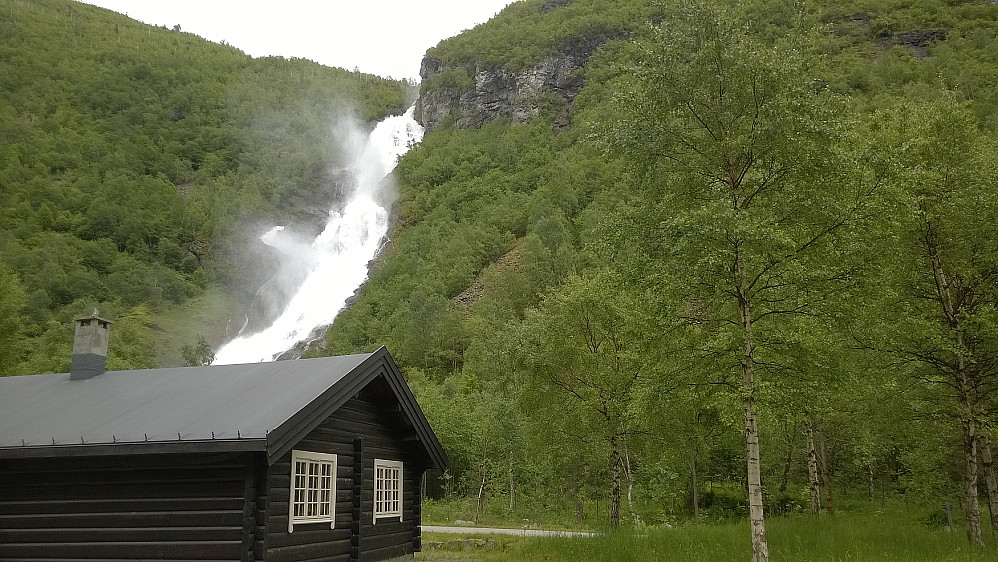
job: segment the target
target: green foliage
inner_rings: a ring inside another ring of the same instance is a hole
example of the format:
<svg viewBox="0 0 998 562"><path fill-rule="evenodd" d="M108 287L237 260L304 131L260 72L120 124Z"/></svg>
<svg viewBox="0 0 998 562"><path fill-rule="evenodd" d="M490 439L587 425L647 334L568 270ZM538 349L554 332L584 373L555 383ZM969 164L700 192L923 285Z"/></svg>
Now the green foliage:
<svg viewBox="0 0 998 562"><path fill-rule="evenodd" d="M503 65L513 71L519 71L562 49L566 49L597 39L626 37L636 28L635 24L650 21L656 10L653 2L645 0L625 2L608 2L597 0L577 0L555 8L546 0L523 0L512 4L485 24L442 42L427 51L426 56L440 59L447 64L457 66L472 64L487 66Z"/></svg>
<svg viewBox="0 0 998 562"><path fill-rule="evenodd" d="M181 354L184 360L185 366L198 366L209 365L215 361L215 354L204 336L199 333L193 345L184 345L181 350Z"/></svg>
<svg viewBox="0 0 998 562"><path fill-rule="evenodd" d="M522 542L499 554L524 559L725 559L748 552L743 523L650 528L691 518L697 489L701 520L743 517L745 460L740 363L747 335L740 321L731 265L740 260L755 284L753 332L766 510L791 515L768 526L775 559L981 559L957 537L925 529L926 504L958 503L962 449L944 377L924 360L968 353L942 322L918 239L927 218L936 221L953 277L978 306L961 315L976 352L996 349L994 135L998 127L998 13L988 3L934 0L791 3L774 0L718 3L719 18L643 0L524 1L514 3L492 21L441 43L427 53L443 66L422 88L469 90L477 71L498 65L517 72L559 53L598 50L579 73L586 85L569 106L555 109L548 94L535 101L544 111L528 123L493 122L473 131L442 125L402 159L396 173L400 189L390 241L354 303L327 333L328 353L391 348L452 461L446 482L453 504L427 504L425 515L502 523L601 528L608 518L609 439L618 435L623 486L632 493L622 520L641 532L579 542ZM150 367L157 357L202 364L219 340L236 299L218 289L253 268L230 250L247 220L292 215L313 195L339 157L327 141L329 121L346 110L368 120L404 108L412 86L298 60L258 59L179 31L144 26L93 7L58 0L0 1L0 374L67 371L72 317L98 308L116 321L108 362L115 369ZM798 518L808 480L799 423L805 411L824 420L828 464L845 517ZM993 396L982 391L974 413L987 430L995 427ZM891 505L892 496L918 503L904 511ZM590 344L615 338L625 344L611 349Z"/></svg>
<svg viewBox="0 0 998 562"><path fill-rule="evenodd" d="M6 264L0 261L0 376L10 374L17 355L16 350L21 330L21 323L20 314L27 301L26 294L17 277Z"/></svg>
<svg viewBox="0 0 998 562"><path fill-rule="evenodd" d="M475 282L487 264L507 255L509 268L483 275L482 313L492 306L513 306L512 316L521 315L524 307L536 301L538 291L570 274L574 266L574 232L567 215L576 211L613 169L594 170L572 155L571 138L557 137L544 122L515 127L497 121L477 130L439 129L406 155L395 171L403 188L398 201L398 221L391 236L392 243L360 292L358 303L340 315L326 337L332 353L374 348L384 342L406 365L437 372L452 372L461 366L467 330L478 321L466 319L466 308L453 299ZM485 304L501 298L505 304Z"/></svg>
<svg viewBox="0 0 998 562"><path fill-rule="evenodd" d="M993 559L993 551L971 547L957 534L942 528L928 529L921 519L930 506L890 504L881 509L873 510L862 509L830 517L813 517L802 515L775 520L769 526L771 560L843 561L847 560L882 561L982 561ZM744 538L744 525L729 522L706 525L686 525L678 527L641 527L602 534L589 538L536 538L496 539L498 545L492 550L451 552L425 551L416 555L417 560L449 559L450 553L460 560L611 560L634 561L680 560L720 562L751 557L751 552ZM423 542L453 540L461 535L423 534Z"/></svg>
<svg viewBox="0 0 998 562"><path fill-rule="evenodd" d="M577 307L589 290L610 304L597 317L624 317L631 348L620 359L645 378L615 403L641 430L625 440L634 499L629 520L658 523L691 517L695 464L702 518L740 517L746 463L741 424L743 334L731 271L737 256L756 283L751 295L753 359L761 381L755 390L761 412L762 463L767 513L793 514L806 502L807 472L800 424L805 411L823 420L833 481L881 500L898 494L924 501L957 503L961 446L939 416L940 398L915 381L927 372L893 351L908 337L944 334L929 298L931 278L917 272L911 238L924 200L956 221L944 237L948 245L977 240L953 258L976 263L964 279L993 269L992 188L990 155L997 107L994 91L998 13L981 2L720 2L713 21L673 5L576 1L561 7L539 0L515 3L493 20L429 50L444 70L423 84L424 89L469 89L475 71L498 65L517 71L593 38L629 38L605 42L582 71L586 84L569 108L568 126L543 113L527 124L491 123L476 131L440 126L403 159L398 169L400 196L392 241L354 304L328 332L329 349L344 353L387 344L415 381L431 422L442 427L464 513L500 519L527 505L563 513L549 519L591 524L594 501L605 502L609 469L603 437L611 433L588 406L614 394L594 379L572 331L587 315ZM971 323L987 343L998 324L987 303ZM513 427L504 432L468 419L496 420L496 397ZM518 488L516 505L510 506L508 467ZM808 558L816 543L799 547L789 558ZM737 206L723 186L738 177ZM958 197L941 196L944 178ZM477 500L484 479L484 516Z"/></svg>
<svg viewBox="0 0 998 562"><path fill-rule="evenodd" d="M239 266L234 255L218 251L239 235L242 222L293 214L302 201L318 192L325 169L339 158L329 143L329 121L347 107L367 121L404 108L409 94L409 84L321 66L306 60L254 59L231 47L209 43L191 34L144 25L100 8L63 0L0 2L0 169L0 258L15 272L26 295L17 345L5 346L5 361L24 362L17 372L28 373L55 368L63 362L52 324L67 322L66 310L83 299L124 310L147 304L153 316L200 294L209 282L228 281ZM138 351L151 365L154 345Z"/></svg>

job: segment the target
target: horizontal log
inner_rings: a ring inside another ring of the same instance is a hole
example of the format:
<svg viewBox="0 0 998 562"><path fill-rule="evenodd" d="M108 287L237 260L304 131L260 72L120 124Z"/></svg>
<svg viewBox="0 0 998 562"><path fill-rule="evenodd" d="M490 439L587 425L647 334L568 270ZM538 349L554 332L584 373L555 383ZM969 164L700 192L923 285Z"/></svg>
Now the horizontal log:
<svg viewBox="0 0 998 562"><path fill-rule="evenodd" d="M326 531L347 529L349 531L352 520L351 513L347 510L342 511L337 511L335 515L335 525L333 529L330 529L330 522L296 523L294 526L296 534L300 529L308 529ZM273 513L269 518L267 522L267 531L269 537L287 533L288 523L288 515L286 510L280 513Z"/></svg>
<svg viewBox="0 0 998 562"><path fill-rule="evenodd" d="M332 430L336 430L359 436L385 439L391 439L395 429L383 423L368 423L346 419L339 419L334 417L334 426L321 428L319 431Z"/></svg>
<svg viewBox="0 0 998 562"><path fill-rule="evenodd" d="M30 458L20 459L8 466L9 470L15 473L38 474L61 472L112 471L122 469L133 470L149 468L161 469L168 466L181 469L185 468L198 470L235 469L246 466L253 459L249 453L200 453L198 454L157 454L126 456L103 456L71 458Z"/></svg>
<svg viewBox="0 0 998 562"><path fill-rule="evenodd" d="M120 542L84 543L50 543L42 544L0 543L0 559L17 558L79 558L102 559L127 558L140 559L191 559L214 560L239 559L241 555L241 541L201 541L182 543Z"/></svg>
<svg viewBox="0 0 998 562"><path fill-rule="evenodd" d="M404 556L414 553L412 543L405 544L376 549L369 549L364 546L362 548L362 559L367 560L382 560Z"/></svg>
<svg viewBox="0 0 998 562"><path fill-rule="evenodd" d="M0 528L16 528L20 529L35 528L114 528L179 527L213 527L242 526L242 510L206 510L202 511L125 512L91 513L79 514L60 514L4 515L0 516Z"/></svg>
<svg viewBox="0 0 998 562"><path fill-rule="evenodd" d="M30 529L18 528L0 528L0 543L26 543L55 542L71 543L92 542L177 542L204 541L237 541L242 539L242 527L205 527L201 528L179 527L150 527L137 529L133 528L67 528L54 529L34 528Z"/></svg>
<svg viewBox="0 0 998 562"><path fill-rule="evenodd" d="M132 511L182 511L206 509L213 510L233 510L242 508L242 499L233 497L203 497L199 498L148 498L64 500L57 499L49 500L31 500L9 501L0 500L0 515L16 514L94 513L99 512Z"/></svg>
<svg viewBox="0 0 998 562"><path fill-rule="evenodd" d="M343 540L278 547L269 547L266 558L268 562L289 562L303 560L311 560L324 557L328 558L339 557L345 555L349 558L350 546L349 538Z"/></svg>
<svg viewBox="0 0 998 562"><path fill-rule="evenodd" d="M125 482L99 485L87 484L52 486L30 486L10 487L0 483L0 496L6 500L62 500L120 498L120 499L173 497L179 498L222 497L242 498L245 484L241 481L168 483L156 482Z"/></svg>
<svg viewBox="0 0 998 562"><path fill-rule="evenodd" d="M72 470L68 468L66 470L42 472L16 472L10 470L5 471L4 486L19 483L36 484L42 482L49 484L72 483L87 483L98 484L110 482L186 482L190 481L243 479L247 472L247 468L238 466L228 467L172 467L168 466L150 467L126 467L105 470ZM18 463L13 463L15 469Z"/></svg>
<svg viewBox="0 0 998 562"><path fill-rule="evenodd" d="M328 523L322 524L314 523L312 524L296 524L293 532L288 534L285 526L282 532L268 531L268 548L272 548L345 540L349 540L352 534L348 526L334 529L330 529Z"/></svg>
<svg viewBox="0 0 998 562"><path fill-rule="evenodd" d="M380 534L380 535L363 536L362 546L365 550L372 549L378 549L390 546L405 544L411 545L413 539L412 528L408 530L401 530L396 532Z"/></svg>
<svg viewBox="0 0 998 562"><path fill-rule="evenodd" d="M383 519L379 518L376 523L371 523L371 519L368 519L363 528L362 535L365 539L371 535L388 534L405 530L410 530L414 528L414 523L412 519L408 517L403 512L403 520L399 521L397 517L389 519L387 517Z"/></svg>

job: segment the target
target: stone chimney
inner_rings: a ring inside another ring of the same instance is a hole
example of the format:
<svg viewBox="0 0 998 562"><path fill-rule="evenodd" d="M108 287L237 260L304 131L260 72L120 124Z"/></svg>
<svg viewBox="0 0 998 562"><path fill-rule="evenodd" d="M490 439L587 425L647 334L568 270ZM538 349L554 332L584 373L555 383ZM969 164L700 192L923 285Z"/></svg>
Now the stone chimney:
<svg viewBox="0 0 998 562"><path fill-rule="evenodd" d="M98 316L95 309L92 315L75 319L76 324L71 363L70 380L84 380L100 375L105 371L109 332L111 322Z"/></svg>

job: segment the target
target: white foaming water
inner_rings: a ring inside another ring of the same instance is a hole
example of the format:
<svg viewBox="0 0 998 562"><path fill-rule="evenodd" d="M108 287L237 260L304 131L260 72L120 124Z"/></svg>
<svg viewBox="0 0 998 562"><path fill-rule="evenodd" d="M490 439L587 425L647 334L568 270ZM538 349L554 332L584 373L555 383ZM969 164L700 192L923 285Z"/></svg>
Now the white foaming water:
<svg viewBox="0 0 998 562"><path fill-rule="evenodd" d="M309 273L280 316L267 328L255 334L237 337L217 351L214 365L270 361L308 337L315 328L330 324L348 299L367 277L367 265L379 249L388 227L388 212L375 201L382 181L394 168L400 156L422 139L423 129L413 118L414 108L410 108L404 115L385 118L370 134L355 145L346 147L355 155L351 169L356 182L351 198L341 212L330 211L330 219L325 228L311 244L305 245L283 234L283 226L274 227L260 238L264 243L293 258L305 263Z"/></svg>

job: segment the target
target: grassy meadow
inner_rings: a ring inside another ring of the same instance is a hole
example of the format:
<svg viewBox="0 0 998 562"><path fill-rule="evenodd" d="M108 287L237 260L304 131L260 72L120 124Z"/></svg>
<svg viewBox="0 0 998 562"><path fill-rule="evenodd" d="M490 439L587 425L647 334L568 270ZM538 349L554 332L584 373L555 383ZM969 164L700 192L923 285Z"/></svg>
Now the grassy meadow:
<svg viewBox="0 0 998 562"><path fill-rule="evenodd" d="M933 506L909 505L898 502L883 506L879 503L851 506L832 515L809 516L804 514L767 518L767 527L771 561L980 561L998 559L998 546L984 523L987 545L983 549L970 546L958 519L952 533L941 523ZM416 556L417 560L535 560L708 561L751 560L747 519L696 524L684 523L671 526L627 527L615 532L604 532L593 538L528 538L508 536L477 536L492 541L491 547L467 548L457 542L463 535L423 533L423 543L443 542L443 548L426 548ZM426 524L444 524L453 522L427 521Z"/></svg>

